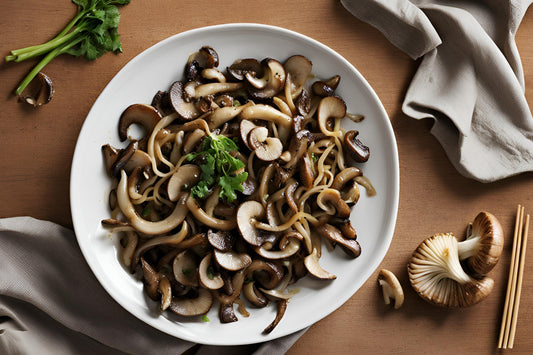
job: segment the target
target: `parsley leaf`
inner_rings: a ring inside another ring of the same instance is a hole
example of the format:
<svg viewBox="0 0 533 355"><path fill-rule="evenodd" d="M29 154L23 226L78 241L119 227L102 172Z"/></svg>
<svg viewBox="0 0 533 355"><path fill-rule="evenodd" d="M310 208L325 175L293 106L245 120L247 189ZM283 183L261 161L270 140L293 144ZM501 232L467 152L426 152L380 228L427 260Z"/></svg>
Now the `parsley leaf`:
<svg viewBox="0 0 533 355"><path fill-rule="evenodd" d="M191 153L187 156L187 160L190 161L200 157L202 159L199 165L201 171L200 180L191 190L191 196L198 198L204 198L208 195L210 190L215 184L221 186L221 191L219 197L231 202L237 198L235 191L243 191L242 183L247 179L248 175L245 171L238 173L245 165L242 161L232 156L230 152L238 151L238 147L236 143L229 138L222 135L209 135L204 141L200 152L196 153Z"/></svg>

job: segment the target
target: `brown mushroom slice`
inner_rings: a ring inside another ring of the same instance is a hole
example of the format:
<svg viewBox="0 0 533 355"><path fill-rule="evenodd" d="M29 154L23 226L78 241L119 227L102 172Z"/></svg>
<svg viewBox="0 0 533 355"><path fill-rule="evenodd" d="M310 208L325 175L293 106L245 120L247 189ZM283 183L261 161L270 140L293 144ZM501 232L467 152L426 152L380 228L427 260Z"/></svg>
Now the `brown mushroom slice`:
<svg viewBox="0 0 533 355"><path fill-rule="evenodd" d="M301 159L300 162L300 169L299 171L300 181L304 187L308 188L312 188L313 186L314 179L314 175L311 163L311 161L308 154L304 154Z"/></svg>
<svg viewBox="0 0 533 355"><path fill-rule="evenodd" d="M343 251L350 257L355 258L359 256L361 252L361 249L359 244L356 240L352 239L348 239L344 238L341 231L337 228L330 224L324 223L326 224L319 225L315 227L316 232L320 235L324 237L342 247Z"/></svg>
<svg viewBox="0 0 533 355"><path fill-rule="evenodd" d="M265 217L266 211L263 205L259 201L251 200L241 204L237 210L237 225L240 233L244 240L253 246L260 246L264 243L269 240L269 237L259 230L254 227L252 222L255 220L261 219Z"/></svg>
<svg viewBox="0 0 533 355"><path fill-rule="evenodd" d="M168 197L170 201L177 201L184 187L190 187L195 185L199 181L201 172L200 168L196 165L192 164L186 164L179 167L173 174L169 180L167 188Z"/></svg>
<svg viewBox="0 0 533 355"><path fill-rule="evenodd" d="M263 74L263 69L261 63L257 59L251 58L245 58L243 59L239 59L234 62L231 66L227 68L227 72L236 80L241 81L245 79L245 73L253 73L253 76L259 76Z"/></svg>
<svg viewBox="0 0 533 355"><path fill-rule="evenodd" d="M133 124L138 124L143 128L146 135L150 133L161 118L161 114L153 106L144 104L132 104L121 114L119 121L119 126L118 131L120 140L125 141L128 137L128 128Z"/></svg>
<svg viewBox="0 0 533 355"><path fill-rule="evenodd" d="M219 318L221 323L229 323L238 321L238 319L235 314L234 311L233 304L220 304L219 313Z"/></svg>
<svg viewBox="0 0 533 355"><path fill-rule="evenodd" d="M173 298L170 304L169 309L173 312L179 315L189 317L205 314L209 311L213 303L213 298L210 291L204 288L198 288L198 295L196 298L174 297Z"/></svg>
<svg viewBox="0 0 533 355"><path fill-rule="evenodd" d="M214 95L222 93L230 92L238 90L244 87L243 83L237 82L239 83L228 82L223 83L209 83L203 84L196 86L194 96L196 99L209 96L210 95Z"/></svg>
<svg viewBox="0 0 533 355"><path fill-rule="evenodd" d="M263 257L267 259L273 259L275 260L284 259L296 254L300 249L300 241L295 238L290 238L288 244L284 246L284 248L280 250L270 250L266 248L264 244L260 247L255 248L256 253Z"/></svg>
<svg viewBox="0 0 533 355"><path fill-rule="evenodd" d="M318 106L317 113L317 120L320 131L324 134L328 136L340 136L340 132L333 131L329 129L329 119L341 119L345 117L346 111L346 105L343 100L339 98L334 96L329 96L331 97L326 97L321 100Z"/></svg>
<svg viewBox="0 0 533 355"><path fill-rule="evenodd" d="M115 148L108 144L102 146L102 151L104 159L104 164L107 172L109 176L114 176L112 169L119 155L119 150Z"/></svg>
<svg viewBox="0 0 533 355"><path fill-rule="evenodd" d="M209 68L213 68L218 67L219 63L219 58L218 54L212 47L208 46L202 46L199 51L194 53L189 56L188 62L197 61L201 67Z"/></svg>
<svg viewBox="0 0 533 355"><path fill-rule="evenodd" d="M159 283L158 287L158 291L161 295L160 306L161 311L165 311L170 305L172 298L171 284L167 277L163 276L162 276Z"/></svg>
<svg viewBox="0 0 533 355"><path fill-rule="evenodd" d="M282 281L285 274L283 266L278 262L274 261L270 261L259 259L255 259L246 270L246 278L250 280L256 280L263 288L271 290L279 286Z"/></svg>
<svg viewBox="0 0 533 355"><path fill-rule="evenodd" d="M269 300L256 288L254 280L249 282L245 283L242 291L244 295L249 302L256 307L261 308L265 307L269 304Z"/></svg>
<svg viewBox="0 0 533 355"><path fill-rule="evenodd" d="M199 265L198 270L199 281L202 286L208 289L212 290L221 289L224 285L224 281L219 273L215 274L212 268L212 264L213 254L209 252L202 260Z"/></svg>
<svg viewBox="0 0 533 355"><path fill-rule="evenodd" d="M137 212L130 199L128 192L128 178L126 172L122 170L120 180L117 189L117 198L120 209L131 225L139 232L150 235L161 234L167 233L181 224L185 218L188 212L185 202L189 197L188 193L183 193L171 214L164 219L159 221L153 222L143 219Z"/></svg>
<svg viewBox="0 0 533 355"><path fill-rule="evenodd" d="M287 74L290 74L292 85L293 86L291 89L293 99L295 99L299 96L302 91L303 87L310 75L312 70L312 62L303 55L293 55L287 59L283 65Z"/></svg>
<svg viewBox="0 0 533 355"><path fill-rule="evenodd" d="M420 297L430 303L444 307L452 308L472 306L487 297L494 285L494 280L487 277L476 279L466 274L461 265L458 254L458 242L452 233L440 233L428 238L421 243L412 255L408 265L408 272L411 285Z"/></svg>
<svg viewBox="0 0 533 355"><path fill-rule="evenodd" d="M133 155L138 148L138 141L131 141L126 148L119 151L118 155L115 160L111 167L111 172L112 176L116 176L120 175L120 171L124 169L125 166L129 160Z"/></svg>
<svg viewBox="0 0 533 355"><path fill-rule="evenodd" d="M252 263L252 259L248 254L244 253L239 253L235 251L231 251L223 252L218 250L214 250L213 254L216 261L218 265L219 265L225 269L231 271L238 271L245 268Z"/></svg>
<svg viewBox="0 0 533 355"><path fill-rule="evenodd" d="M334 95L336 89L340 81L340 75L336 75L331 78L325 81L317 81L312 84L312 90L315 95L322 97L330 96Z"/></svg>
<svg viewBox="0 0 533 355"><path fill-rule="evenodd" d="M204 224L209 227L216 229L223 230L229 230L234 229L237 225L235 219L229 219L225 220L210 216L199 206L196 200L192 197L188 197L186 201L186 207L198 221Z"/></svg>
<svg viewBox="0 0 533 355"><path fill-rule="evenodd" d="M396 277L390 270L382 269L378 276L378 282L382 289L382 292L385 304L388 305L392 303L394 304L394 309L399 309L403 305L404 299L404 293L402 287L400 283Z"/></svg>
<svg viewBox="0 0 533 355"><path fill-rule="evenodd" d="M340 194L338 190L330 188L327 188L320 192L317 196L316 202L319 207L324 210L327 214L331 215L335 215L343 219L349 218L351 212L350 208L346 202L342 199Z"/></svg>
<svg viewBox="0 0 533 355"><path fill-rule="evenodd" d="M482 211L478 214L473 221L470 233L464 241L458 243L459 260L466 260L468 267L477 275L484 275L491 271L498 261L502 253L504 242L504 236L503 229L499 221L492 213Z"/></svg>
<svg viewBox="0 0 533 355"><path fill-rule="evenodd" d="M246 119L242 119L239 125L239 131L242 142L246 145L246 147L252 150L249 144L248 138L249 134L254 128L259 127L253 123L253 122Z"/></svg>
<svg viewBox="0 0 533 355"><path fill-rule="evenodd" d="M176 255L173 262L173 274L176 280L185 286L198 287L199 283L198 270L198 266L194 252L190 249L188 249L183 251Z"/></svg>
<svg viewBox="0 0 533 355"><path fill-rule="evenodd" d="M304 258L304 264L308 272L315 277L319 279L326 280L331 280L336 279L336 275L330 273L322 268L319 263L319 259L316 248L312 253Z"/></svg>
<svg viewBox="0 0 533 355"><path fill-rule="evenodd" d="M279 138L271 137L268 136L268 129L265 127L256 127L251 130L248 137L248 140L250 148L255 151L257 158L266 161L271 161L279 158L283 151L283 145Z"/></svg>
<svg viewBox="0 0 533 355"><path fill-rule="evenodd" d="M271 58L266 58L261 62L264 74L261 78L256 78L253 72L246 72L244 76L247 81L252 85L249 91L252 96L256 98L263 99L272 97L279 93L284 87L286 76L285 70L280 62Z"/></svg>
<svg viewBox="0 0 533 355"><path fill-rule="evenodd" d="M345 146L348 148L347 151L353 159L357 162L364 162L368 161L370 155L370 151L368 147L363 144L357 137L359 133L357 130L352 130L345 133L344 140Z"/></svg>
<svg viewBox="0 0 533 355"><path fill-rule="evenodd" d="M226 231L214 231L209 229L207 233L207 238L209 242L214 248L223 252L226 252L231 250L235 244L236 238L234 234L230 232Z"/></svg>
<svg viewBox="0 0 533 355"><path fill-rule="evenodd" d="M185 97L184 86L180 81L176 81L170 86L169 93L170 103L172 107L178 114L181 118L187 120L191 120L199 116L201 112L194 102L188 102L183 98Z"/></svg>
<svg viewBox="0 0 533 355"><path fill-rule="evenodd" d="M141 171L146 171L151 168L152 162L150 156L145 152L141 150L137 149L133 153L126 163L123 168L128 175L137 167L141 169Z"/></svg>
<svg viewBox="0 0 533 355"><path fill-rule="evenodd" d="M30 83L22 93L19 97L19 101L24 102L31 105L36 108L45 104L49 103L53 97L54 91L53 83L49 76L39 71L37 75Z"/></svg>
<svg viewBox="0 0 533 355"><path fill-rule="evenodd" d="M283 299L278 301L277 302L277 309L276 316L273 322L263 330L263 334L268 334L272 332L277 325L278 325L286 311L288 301Z"/></svg>
<svg viewBox="0 0 533 355"><path fill-rule="evenodd" d="M157 301L158 297L158 285L159 287L160 274L156 272L154 268L143 258L141 258L141 264L143 276L143 280L144 288L147 294L152 300Z"/></svg>
<svg viewBox="0 0 533 355"><path fill-rule="evenodd" d="M339 172L335 177L331 186L331 188L335 189L340 191L342 199L348 204L357 202L359 198L360 194L356 179L356 178L363 175L362 171L356 167L348 167Z"/></svg>

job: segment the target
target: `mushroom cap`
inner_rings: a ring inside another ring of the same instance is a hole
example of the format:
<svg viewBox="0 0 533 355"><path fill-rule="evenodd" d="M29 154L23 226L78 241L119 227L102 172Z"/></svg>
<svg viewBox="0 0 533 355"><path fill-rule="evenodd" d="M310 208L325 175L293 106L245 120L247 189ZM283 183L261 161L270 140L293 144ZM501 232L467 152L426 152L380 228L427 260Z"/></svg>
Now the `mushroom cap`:
<svg viewBox="0 0 533 355"><path fill-rule="evenodd" d="M473 222L470 234L465 241L459 243L459 256L461 260L465 259L470 270L477 275L484 275L491 271L498 261L502 252L504 244L504 234L501 224L495 216L488 212L480 212L475 218Z"/></svg>
<svg viewBox="0 0 533 355"><path fill-rule="evenodd" d="M491 291L495 283L491 278L475 279L465 273L461 266L458 255L458 242L452 233L441 233L428 238L420 244L413 254L408 265L408 271L410 283L419 296L428 302L439 306L451 308L466 307L476 304L485 298Z"/></svg>
<svg viewBox="0 0 533 355"><path fill-rule="evenodd" d="M182 316L195 316L204 314L208 312L211 307L213 303L213 298L211 293L208 289L202 288L198 288L198 297L194 298L181 298L173 297L169 307L170 310L175 313Z"/></svg>
<svg viewBox="0 0 533 355"><path fill-rule="evenodd" d="M119 122L119 137L121 141L125 141L128 137L128 129L132 124L136 123L143 127L146 134L152 131L161 118L161 114L152 106L144 104L134 104L128 107L121 115Z"/></svg>
<svg viewBox="0 0 533 355"><path fill-rule="evenodd" d="M250 147L254 150L256 155L258 159L265 161L271 161L279 158L283 151L283 145L279 138L271 137L268 136L268 129L265 127L259 126L261 127L256 127L251 130L248 136L248 142Z"/></svg>
<svg viewBox="0 0 533 355"><path fill-rule="evenodd" d="M252 221L254 219L259 218L259 219L264 217L266 212L262 204L256 201L250 200L252 201L247 201L241 204L237 210L237 223L239 231L244 240L245 240L250 244L254 246L260 246L263 242L263 238L261 238L260 232L253 226Z"/></svg>

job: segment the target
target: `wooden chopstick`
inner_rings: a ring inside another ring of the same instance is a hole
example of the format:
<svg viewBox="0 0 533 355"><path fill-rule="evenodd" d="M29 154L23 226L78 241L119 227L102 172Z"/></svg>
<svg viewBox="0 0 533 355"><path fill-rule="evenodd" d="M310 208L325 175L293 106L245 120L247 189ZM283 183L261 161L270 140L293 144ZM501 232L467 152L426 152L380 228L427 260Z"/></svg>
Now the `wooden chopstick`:
<svg viewBox="0 0 533 355"><path fill-rule="evenodd" d="M520 301L522 284L524 270L525 260L525 256L527 245L527 241L529 225L530 216L531 215L527 214L524 230L522 238L522 245L520 257L520 265L518 277L518 281L516 290L515 305L513 311L511 327L511 331L508 346L508 348L512 349L514 344L514 340L515 336L518 313Z"/></svg>
<svg viewBox="0 0 533 355"><path fill-rule="evenodd" d="M529 215L527 215L525 227L524 226L524 207L518 204L514 232L512 254L505 302L498 344L498 348L508 349L513 347L516 328L516 323L521 293L521 289L525 259L525 254L527 243L527 237L529 225Z"/></svg>

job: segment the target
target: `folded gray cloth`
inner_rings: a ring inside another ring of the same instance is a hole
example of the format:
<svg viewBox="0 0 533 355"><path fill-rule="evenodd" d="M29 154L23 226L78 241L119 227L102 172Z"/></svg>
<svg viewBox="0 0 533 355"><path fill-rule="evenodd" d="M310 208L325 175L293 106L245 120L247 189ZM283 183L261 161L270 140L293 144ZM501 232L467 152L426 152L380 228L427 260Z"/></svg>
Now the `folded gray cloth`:
<svg viewBox="0 0 533 355"><path fill-rule="evenodd" d="M86 263L77 244L73 231L52 223L25 217L0 219L0 354L121 354L180 354L194 346L195 344L178 339L154 329L127 312L109 296L101 286ZM284 354L305 331L304 330L285 337L259 345L222 347L202 346L197 350L197 354Z"/></svg>
<svg viewBox="0 0 533 355"><path fill-rule="evenodd" d="M520 58L514 40L515 34L531 0L447 0L341 0L342 4L355 16L379 29L393 44L414 59L422 57L419 67L408 89L402 108L405 114L415 119L432 118L435 122L431 131L440 142L454 166L465 176L484 182L494 181L524 172L533 170L533 119L524 94L524 80Z"/></svg>

